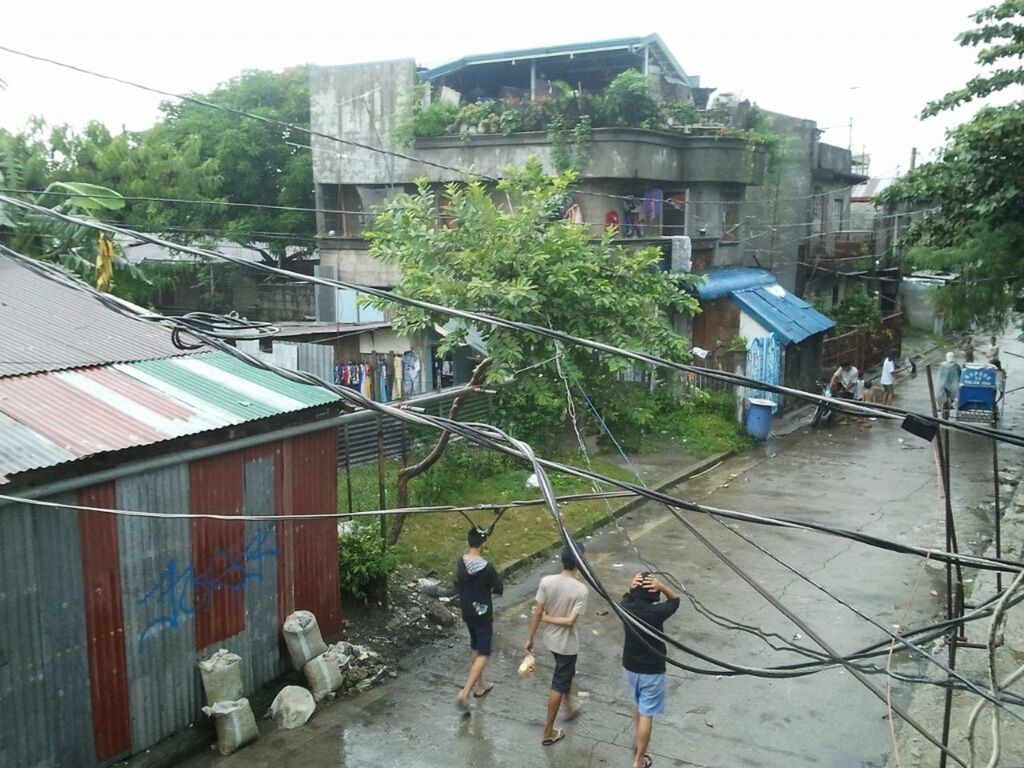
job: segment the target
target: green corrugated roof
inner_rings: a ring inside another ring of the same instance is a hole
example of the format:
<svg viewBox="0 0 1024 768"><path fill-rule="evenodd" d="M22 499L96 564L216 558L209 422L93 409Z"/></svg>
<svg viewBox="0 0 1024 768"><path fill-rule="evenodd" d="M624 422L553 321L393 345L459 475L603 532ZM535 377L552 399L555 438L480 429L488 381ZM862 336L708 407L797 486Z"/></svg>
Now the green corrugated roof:
<svg viewBox="0 0 1024 768"><path fill-rule="evenodd" d="M226 353L215 352L198 358L228 373L248 380L278 394L298 400L306 406L321 405L338 401L339 396L322 387L297 383L270 371L252 366Z"/></svg>
<svg viewBox="0 0 1024 768"><path fill-rule="evenodd" d="M145 361L132 364L128 366L154 377L206 403L247 421L337 401L338 397L324 388L295 383L272 372L251 366L223 352L215 352L187 358ZM248 383L253 389L249 392L191 369L196 363L208 366ZM280 398L287 398L294 403L280 404Z"/></svg>

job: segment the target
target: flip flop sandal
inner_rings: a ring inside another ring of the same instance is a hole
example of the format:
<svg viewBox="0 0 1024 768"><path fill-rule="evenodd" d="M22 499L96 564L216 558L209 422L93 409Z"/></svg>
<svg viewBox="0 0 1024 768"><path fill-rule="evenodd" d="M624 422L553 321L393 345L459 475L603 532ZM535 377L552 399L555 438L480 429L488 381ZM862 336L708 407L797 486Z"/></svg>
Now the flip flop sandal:
<svg viewBox="0 0 1024 768"><path fill-rule="evenodd" d="M473 695L476 698L481 698L485 696L489 693L494 689L494 683L489 683L484 689L480 690L474 690Z"/></svg>
<svg viewBox="0 0 1024 768"><path fill-rule="evenodd" d="M465 713L469 713L469 702L457 697L455 701L455 706L458 711Z"/></svg>
<svg viewBox="0 0 1024 768"><path fill-rule="evenodd" d="M542 739L542 746L551 746L565 737L565 731L560 729L556 729L553 737Z"/></svg>
<svg viewBox="0 0 1024 768"><path fill-rule="evenodd" d="M649 754L645 754L643 757L643 768L650 768L653 764L653 760Z"/></svg>

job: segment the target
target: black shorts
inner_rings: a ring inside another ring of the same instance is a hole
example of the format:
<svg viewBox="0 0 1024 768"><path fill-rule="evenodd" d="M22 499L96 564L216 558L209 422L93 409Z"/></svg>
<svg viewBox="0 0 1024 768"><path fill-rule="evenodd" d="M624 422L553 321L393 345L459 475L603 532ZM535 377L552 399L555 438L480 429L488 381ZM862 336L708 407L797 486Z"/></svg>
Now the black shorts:
<svg viewBox="0 0 1024 768"><path fill-rule="evenodd" d="M492 621L480 624L467 624L470 637L470 649L484 656L490 656L492 649L493 625Z"/></svg>
<svg viewBox="0 0 1024 768"><path fill-rule="evenodd" d="M576 667L577 655L565 655L552 652L555 660L555 666L551 684L551 690L564 694L569 692L576 672Z"/></svg>

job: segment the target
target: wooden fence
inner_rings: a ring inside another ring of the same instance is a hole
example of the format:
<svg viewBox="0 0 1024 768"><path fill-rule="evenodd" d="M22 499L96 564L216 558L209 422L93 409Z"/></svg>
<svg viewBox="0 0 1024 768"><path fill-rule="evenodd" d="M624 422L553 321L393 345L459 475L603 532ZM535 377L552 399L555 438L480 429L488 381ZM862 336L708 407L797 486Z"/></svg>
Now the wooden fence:
<svg viewBox="0 0 1024 768"><path fill-rule="evenodd" d="M862 371L879 364L883 361L888 350L894 349L899 353L901 349L903 317L902 311L883 317L877 333L872 333L868 327L862 326L841 335L828 338L824 341L822 361L824 371L829 374L836 369L843 361L848 360Z"/></svg>

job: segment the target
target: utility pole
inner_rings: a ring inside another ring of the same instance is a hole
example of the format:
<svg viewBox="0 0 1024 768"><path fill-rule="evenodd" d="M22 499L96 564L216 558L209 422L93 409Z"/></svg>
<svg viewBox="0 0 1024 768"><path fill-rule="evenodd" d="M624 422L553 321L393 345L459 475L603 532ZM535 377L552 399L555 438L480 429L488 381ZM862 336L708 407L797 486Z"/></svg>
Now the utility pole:
<svg viewBox="0 0 1024 768"><path fill-rule="evenodd" d="M917 154L917 148L913 147L911 152L910 167L910 171L914 170L916 166Z"/></svg>

